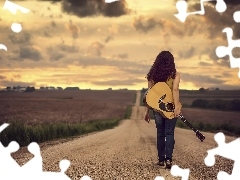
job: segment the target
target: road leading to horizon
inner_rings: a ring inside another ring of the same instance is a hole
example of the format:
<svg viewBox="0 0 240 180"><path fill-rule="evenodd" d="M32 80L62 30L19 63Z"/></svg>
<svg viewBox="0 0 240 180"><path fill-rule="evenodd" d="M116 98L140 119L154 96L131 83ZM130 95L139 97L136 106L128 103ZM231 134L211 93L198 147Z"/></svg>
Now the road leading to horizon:
<svg viewBox="0 0 240 180"><path fill-rule="evenodd" d="M166 180L181 179L181 177L175 177L167 170L156 165L157 161L156 136L156 130L154 120L152 120L148 123L144 121L145 107L139 105L141 92L137 91L136 105L133 108L131 119L122 120L119 126L115 127L115 128L87 135L59 144L50 146L42 149L42 152L44 171L60 171L59 166L59 162L63 159L67 159L72 163L66 173L71 179L79 179L84 175L90 176L93 180L102 179L111 180L119 179L130 180L135 179L139 180L144 179L154 180L156 176L163 176ZM204 159L207 154L207 150L211 149L217 146L216 142L214 140L214 134L210 133L202 133L206 136L206 140L202 142L196 138L195 133L191 130L176 128L175 133L175 138L176 142L173 157L173 163L184 169L189 167L190 171L189 180L202 179L216 179L218 171L224 170L231 174L232 166L232 161L222 158L218 158L216 162L217 165L210 167L205 166Z"/></svg>

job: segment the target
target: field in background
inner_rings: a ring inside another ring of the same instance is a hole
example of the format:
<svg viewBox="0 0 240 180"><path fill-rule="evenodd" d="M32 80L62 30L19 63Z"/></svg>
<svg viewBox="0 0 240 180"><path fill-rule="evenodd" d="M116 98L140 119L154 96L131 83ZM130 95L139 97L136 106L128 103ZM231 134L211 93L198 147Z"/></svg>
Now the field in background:
<svg viewBox="0 0 240 180"><path fill-rule="evenodd" d="M208 124L213 125L226 125L233 127L240 128L240 112L236 111L224 111L207 109L193 108L190 107L193 101L197 99L205 99L209 100L218 99L227 100L240 99L240 90L236 91L231 90L227 91L222 90L208 91L203 92L186 90L181 90L180 93L180 101L183 105L182 112L185 118L192 124L197 124L201 122L202 123L206 125ZM141 105L143 105L142 101L142 97L141 100ZM143 94L142 92L142 96L143 98Z"/></svg>
<svg viewBox="0 0 240 180"><path fill-rule="evenodd" d="M118 90L110 90L106 91L96 90L70 90L68 91L64 90L44 91L38 90L30 93L24 92L0 92L0 110L0 122L19 121L23 121L27 124L36 124L58 122L68 122L66 123L85 122L90 120L101 119L105 119L124 118L127 106L131 106L135 103L136 91Z"/></svg>
<svg viewBox="0 0 240 180"><path fill-rule="evenodd" d="M35 142L40 143L53 140L70 137L77 136L96 131L99 131L115 127L123 119L130 119L132 108L136 101L136 91L130 91L122 90L114 91L110 90L106 91L86 90L81 90L59 91L45 91L23 92L22 93L16 92L4 92L0 93L0 97L1 101L0 106L0 122L10 122L10 126L0 134L1 143L6 146L13 140L18 142L21 147L27 145L31 142Z"/></svg>
<svg viewBox="0 0 240 180"><path fill-rule="evenodd" d="M193 91L187 90L180 90L180 102L186 107L191 105L194 100L199 99L205 99L209 100L218 99L227 100L240 99L240 90L217 90L201 92L197 90L191 90Z"/></svg>

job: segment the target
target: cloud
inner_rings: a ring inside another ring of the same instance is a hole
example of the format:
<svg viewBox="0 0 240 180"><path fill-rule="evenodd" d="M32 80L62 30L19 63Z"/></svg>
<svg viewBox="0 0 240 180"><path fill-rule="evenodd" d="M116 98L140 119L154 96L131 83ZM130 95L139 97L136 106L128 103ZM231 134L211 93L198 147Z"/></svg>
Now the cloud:
<svg viewBox="0 0 240 180"><path fill-rule="evenodd" d="M51 21L51 25L52 27L56 27L57 25L55 21Z"/></svg>
<svg viewBox="0 0 240 180"><path fill-rule="evenodd" d="M24 32L23 34L15 34L17 33L11 34L8 36L11 42L11 43L16 44L23 44L30 43L31 39L31 35L28 33Z"/></svg>
<svg viewBox="0 0 240 180"><path fill-rule="evenodd" d="M113 37L111 36L107 36L104 41L106 43L107 43L113 39Z"/></svg>
<svg viewBox="0 0 240 180"><path fill-rule="evenodd" d="M136 30L140 32L146 33L151 30L157 27L161 27L161 29L164 25L164 21L160 20L157 20L153 17L140 16L136 18L135 18L133 22L133 25Z"/></svg>
<svg viewBox="0 0 240 180"><path fill-rule="evenodd" d="M66 56L62 53L57 51L48 51L48 53L50 60L58 61L60 59Z"/></svg>
<svg viewBox="0 0 240 180"><path fill-rule="evenodd" d="M207 54L210 59L210 61L211 59L213 63L212 66L216 66L217 68L217 66L228 67L230 66L229 56L228 55L222 58L219 58L216 54L215 50L217 46L216 44L215 47L209 47L205 48L202 52L199 53L202 54Z"/></svg>
<svg viewBox="0 0 240 180"><path fill-rule="evenodd" d="M0 79L6 79L6 77L1 75L0 74Z"/></svg>
<svg viewBox="0 0 240 180"><path fill-rule="evenodd" d="M200 75L195 75L187 73L181 73L181 79L186 82L191 82L197 86L199 87L213 85L213 86L216 85L218 86L223 84L226 81L218 79L209 77L210 76Z"/></svg>
<svg viewBox="0 0 240 180"><path fill-rule="evenodd" d="M73 39L76 39L77 38L80 31L79 27L75 24L73 24L73 23L70 19L69 23L65 24L67 30L71 32L72 34Z"/></svg>
<svg viewBox="0 0 240 180"><path fill-rule="evenodd" d="M94 56L90 54L87 55L79 54L68 58L68 63L75 62L76 67L77 66L80 66L84 68L87 67L95 66L99 66L101 69L101 66L108 66L115 67L122 71L127 72L124 74L137 74L142 76L145 77L145 75L151 66L137 62L129 61L125 59L118 60L120 59L115 57L108 58L101 56Z"/></svg>
<svg viewBox="0 0 240 180"><path fill-rule="evenodd" d="M23 59L27 59L35 61L37 61L41 60L43 56L42 55L38 47L34 46L20 46L19 49L19 58Z"/></svg>
<svg viewBox="0 0 240 180"><path fill-rule="evenodd" d="M49 38L53 36L48 32L46 31L43 32L44 37L45 37Z"/></svg>
<svg viewBox="0 0 240 180"><path fill-rule="evenodd" d="M64 57L66 57L68 53L75 53L79 52L79 48L76 46L72 45L64 44L64 41L63 43L54 45L55 46L50 46L46 48L46 51L51 61L52 60L57 61Z"/></svg>
<svg viewBox="0 0 240 180"><path fill-rule="evenodd" d="M198 66L209 67L213 65L210 63L208 63L200 61L198 64L200 65Z"/></svg>
<svg viewBox="0 0 240 180"><path fill-rule="evenodd" d="M103 50L105 46L102 44L98 42L93 42L92 45L91 43L88 49L88 50L92 55L101 56L102 52L102 50Z"/></svg>
<svg viewBox="0 0 240 180"><path fill-rule="evenodd" d="M2 82L0 78L0 86L5 87L11 86L9 87L18 86L27 87L28 86L32 87L33 85L33 87L37 85L36 84L35 82L28 82L16 81L2 80Z"/></svg>
<svg viewBox="0 0 240 180"><path fill-rule="evenodd" d="M188 17L187 18L186 22L190 22L192 17L197 17L199 22L202 21L202 26L206 29L208 33L207 38L210 39L214 39L218 37L226 38L225 34L222 33L222 31L225 27L229 27L233 28L234 32L234 38L240 38L240 24L236 23L233 18L233 13L240 10L238 5L240 5L240 2L237 0L231 0L229 1L225 1L227 5L227 8L225 12L221 13L217 12L215 8L216 1L210 2L205 2L204 5L205 14L203 15L192 15ZM193 1L196 3L189 3L188 12L191 12L198 11L201 9L199 1Z"/></svg>
<svg viewBox="0 0 240 180"><path fill-rule="evenodd" d="M117 58L124 59L128 58L128 54L126 53L119 53L121 54L116 55Z"/></svg>
<svg viewBox="0 0 240 180"><path fill-rule="evenodd" d="M195 54L195 50L196 50L192 45L190 48L184 51L180 51L178 54L180 58L184 59L188 59L194 56Z"/></svg>
<svg viewBox="0 0 240 180"><path fill-rule="evenodd" d="M202 25L193 20L192 21L188 21L184 23L183 23L179 21L173 21L168 19L160 18L156 18L156 17L152 15L147 15L149 16L143 16L135 17L133 21L133 26L138 32L145 33L145 34L153 30L158 28L159 29L159 33L161 33L165 40L168 41L174 34L174 36L178 36L180 38L184 38L184 36L194 36L196 31L202 28Z"/></svg>
<svg viewBox="0 0 240 180"><path fill-rule="evenodd" d="M72 0L63 0L62 3L62 11L66 13L75 15L82 18L85 17L92 16L96 16L100 15L108 17L116 17L128 14L130 13L130 11L127 7L127 4L125 0L122 0L111 3L105 3L105 0L78 0L80 1Z"/></svg>
<svg viewBox="0 0 240 180"><path fill-rule="evenodd" d="M47 52L57 52L61 51L59 52L70 53L75 53L79 52L79 48L77 46L65 44L63 43L59 43L61 44L57 44L53 46L50 46L46 48Z"/></svg>
<svg viewBox="0 0 240 180"><path fill-rule="evenodd" d="M121 80L117 79L102 81L93 81L92 83L96 85L100 85L115 86L129 86L134 85L138 83L146 82L146 81L141 79L135 78L128 78L130 79L125 79Z"/></svg>

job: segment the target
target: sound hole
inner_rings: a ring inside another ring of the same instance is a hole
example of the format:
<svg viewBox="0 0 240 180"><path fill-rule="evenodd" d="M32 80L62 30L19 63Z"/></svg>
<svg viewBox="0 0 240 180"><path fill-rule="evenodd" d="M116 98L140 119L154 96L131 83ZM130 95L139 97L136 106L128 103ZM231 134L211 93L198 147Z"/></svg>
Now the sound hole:
<svg viewBox="0 0 240 180"><path fill-rule="evenodd" d="M167 103L166 105L166 109L169 111L174 111L174 104L172 103Z"/></svg>

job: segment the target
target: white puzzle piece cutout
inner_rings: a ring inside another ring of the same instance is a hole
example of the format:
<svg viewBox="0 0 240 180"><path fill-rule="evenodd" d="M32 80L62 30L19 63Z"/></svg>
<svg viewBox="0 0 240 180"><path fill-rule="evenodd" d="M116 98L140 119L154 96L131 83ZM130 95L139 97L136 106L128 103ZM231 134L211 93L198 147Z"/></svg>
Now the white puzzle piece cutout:
<svg viewBox="0 0 240 180"><path fill-rule="evenodd" d="M215 163L215 157L216 155L224 157L231 160L235 161L232 171L232 173L230 176L228 173L221 171L219 172L217 176L218 180L238 180L240 177L240 170L239 172L240 166L240 152L239 154L240 146L240 138L238 138L235 140L231 142L227 143L225 143L225 136L224 134L220 132L215 135L214 138L218 145L218 147L207 151L208 155L206 157L204 161L207 166L213 166Z"/></svg>
<svg viewBox="0 0 240 180"><path fill-rule="evenodd" d="M105 0L105 3L110 3L115 2L120 0Z"/></svg>
<svg viewBox="0 0 240 180"><path fill-rule="evenodd" d="M174 14L174 16L180 20L181 22L185 22L185 21L187 17L187 16L197 14L201 15L205 14L204 5L203 3L205 2L212 1L217 1L215 8L218 12L222 13L222 12L226 11L227 7L225 2L222 0L200 0L200 4L201 8L200 11L190 12L188 13L187 11L188 5L186 1L184 0L178 0L180 1L176 2L176 7L178 11L178 14Z"/></svg>
<svg viewBox="0 0 240 180"><path fill-rule="evenodd" d="M42 179L50 180L54 179L61 180L71 180L65 173L67 169L68 169L70 165L70 161L66 160L65 159L60 161L59 166L61 170L60 172L43 172L41 151L39 145L35 142L30 143L28 146L28 150L32 155L33 153L34 157L21 167L16 161L12 158L11 153L18 151L20 147L18 143L14 141L11 141L7 147L4 147L0 141L0 179L3 180L16 179L33 180L44 180ZM1 132L10 125L6 123L5 123L0 126L0 132ZM90 180L92 179L88 176L86 175L79 179L82 180Z"/></svg>
<svg viewBox="0 0 240 180"><path fill-rule="evenodd" d="M6 10L10 11L12 14L16 15L17 10L21 11L22 13L26 13L30 12L30 10L14 3L10 1L6 0L4 4L3 9ZM22 27L21 24L17 23L12 23L11 28L13 32L18 33L22 31ZM0 44L0 50L2 49L6 51L7 51L7 47L3 44Z"/></svg>
<svg viewBox="0 0 240 180"><path fill-rule="evenodd" d="M234 58L232 54L232 52L233 48L238 47L240 47L240 39L236 40L232 40L233 32L232 28L226 27L228 28L223 29L222 33L223 32L225 32L227 37L228 45L228 47L222 46L218 46L216 49L216 55L220 58L221 58L227 55L229 56L230 63L230 67L233 68L239 68L238 76L240 79L240 58Z"/></svg>
<svg viewBox="0 0 240 180"><path fill-rule="evenodd" d="M31 11L30 10L14 3L8 0L6 0L4 4L3 9L5 9L9 10L12 14L16 15L17 10L19 10L23 13L27 13Z"/></svg>
<svg viewBox="0 0 240 180"><path fill-rule="evenodd" d="M171 168L171 174L174 176L179 176L183 178L180 180L188 180L190 172L190 170L188 169L183 169L176 165L173 165Z"/></svg>

